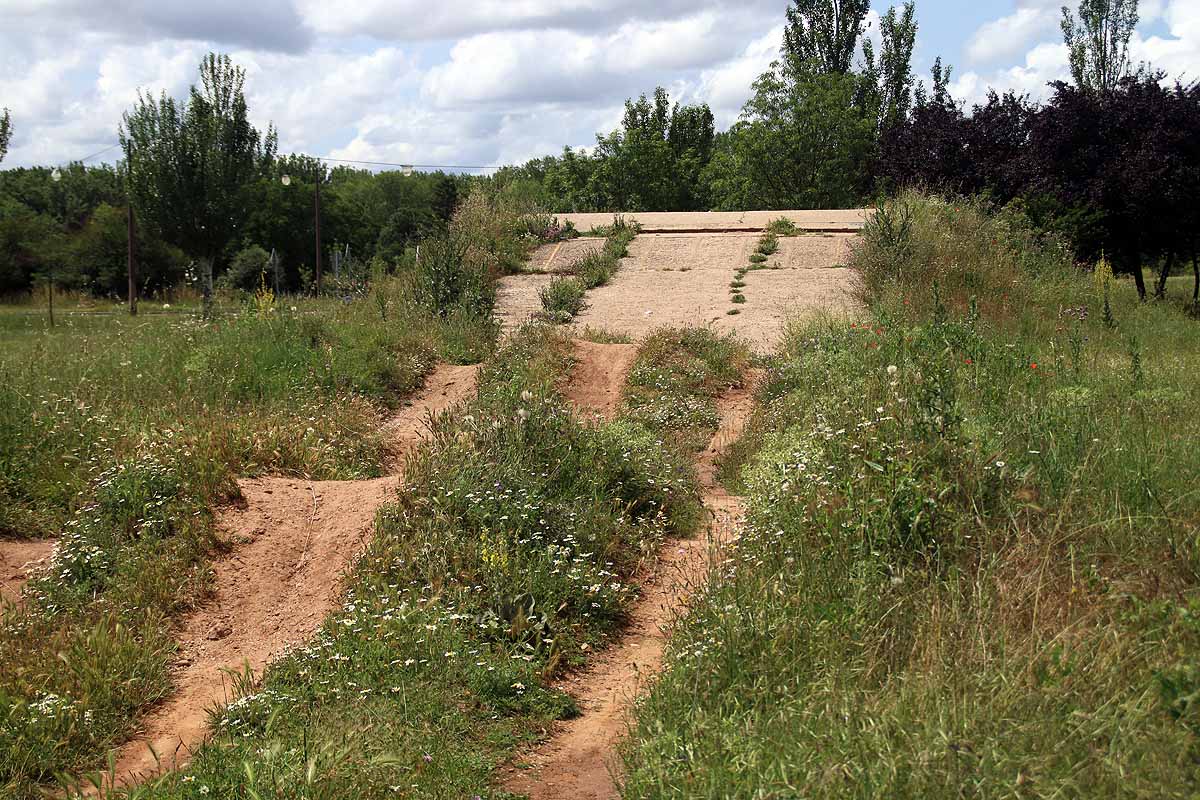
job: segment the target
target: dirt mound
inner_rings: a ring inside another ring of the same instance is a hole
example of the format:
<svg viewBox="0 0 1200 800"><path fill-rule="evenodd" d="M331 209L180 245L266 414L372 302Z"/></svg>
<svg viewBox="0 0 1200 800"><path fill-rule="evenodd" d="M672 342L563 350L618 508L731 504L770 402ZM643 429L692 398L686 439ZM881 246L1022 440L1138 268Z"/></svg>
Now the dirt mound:
<svg viewBox="0 0 1200 800"><path fill-rule="evenodd" d="M625 380L636 358L638 346L630 344L604 344L581 340L574 340L575 367L563 394L580 416L598 416L608 419L614 417L619 408Z"/></svg>
<svg viewBox="0 0 1200 800"><path fill-rule="evenodd" d="M0 601L18 602L20 598L21 589L37 570L51 555L55 543L51 540L6 540L0 542Z"/></svg>
<svg viewBox="0 0 1200 800"><path fill-rule="evenodd" d="M252 669L258 674L275 655L310 638L339 601L342 574L368 541L377 509L392 497L401 479L396 475L372 480L315 482L294 478L263 478L238 481L246 505L221 511L218 525L232 551L214 564L215 578L212 600L182 621L178 634L179 651L174 678L176 691L143 721L143 734L115 751L114 783L125 787L185 763L207 734L207 712L229 701L228 670ZM438 366L414 400L385 424L397 462L422 439L428 418L467 398L474 388L478 367Z"/></svg>
<svg viewBox="0 0 1200 800"><path fill-rule="evenodd" d="M686 609L690 595L703 589L712 555L735 538L743 516L742 499L730 495L715 481L716 460L742 432L752 407L752 390L745 388L732 390L719 399L720 427L696 464L711 518L707 537L666 543L654 574L644 579L642 596L630 611L629 624L619 642L596 657L584 671L568 679L561 686L575 697L582 714L559 725L553 735L527 759L530 768L510 778L504 788L512 792L528 794L534 800L610 800L620 797L615 777L620 772L614 748L628 726L628 713L640 689L660 670L669 627Z"/></svg>

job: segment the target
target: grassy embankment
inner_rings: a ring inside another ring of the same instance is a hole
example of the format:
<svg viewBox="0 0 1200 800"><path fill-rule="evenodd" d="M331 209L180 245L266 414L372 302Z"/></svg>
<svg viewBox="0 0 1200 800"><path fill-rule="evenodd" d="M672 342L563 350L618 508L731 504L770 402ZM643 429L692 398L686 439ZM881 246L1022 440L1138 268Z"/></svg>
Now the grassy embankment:
<svg viewBox="0 0 1200 800"><path fill-rule="evenodd" d="M346 603L310 645L274 663L261 687L231 704L217 723L218 735L185 770L141 790L146 797L499 797L494 770L554 719L574 713L573 701L553 686L553 679L615 633L636 590L634 577L667 536L692 535L701 514L688 454L663 440L701 441L716 426L712 398L737 377L744 350L706 333L666 331L643 347L630 380L628 410L611 422L591 426L575 419L556 388L570 377L571 341L550 326L528 326L485 367L475 401L438 422L435 439L411 459L397 504L381 512L373 544L352 575ZM673 413L680 403L701 412Z"/></svg>
<svg viewBox="0 0 1200 800"><path fill-rule="evenodd" d="M516 217L472 197L453 226L458 274L443 274L434 260L411 273L377 281L369 295L349 303L334 299L252 298L220 308L212 321L174 311L130 318L117 314L61 314L54 329L24 308L0 314L0 537L59 539L50 575L29 585L23 607L5 611L0 631L0 796L29 797L56 772L94 767L102 752L128 735L137 712L170 692L171 618L203 599L209 578L208 561L221 550L213 536L212 507L237 495L236 476L273 473L334 480L380 475L388 453L378 430L386 412L416 388L436 359L476 361L491 352L496 330L490 316L490 278L529 248Z"/></svg>
<svg viewBox="0 0 1200 800"><path fill-rule="evenodd" d="M1200 595L1199 437L1200 348L1195 321L1170 304L1140 305L1125 282L1109 283L1109 320L1104 313L1105 282L1077 272L1066 253L1010 216L990 216L978 206L906 195L868 225L853 264L862 277L866 310L857 321L826 320L794 325L770 370L749 433L725 465L725 478L749 497L748 526L730 558L674 634L666 672L642 705L626 753L628 797L1193 797L1200 783Z"/></svg>

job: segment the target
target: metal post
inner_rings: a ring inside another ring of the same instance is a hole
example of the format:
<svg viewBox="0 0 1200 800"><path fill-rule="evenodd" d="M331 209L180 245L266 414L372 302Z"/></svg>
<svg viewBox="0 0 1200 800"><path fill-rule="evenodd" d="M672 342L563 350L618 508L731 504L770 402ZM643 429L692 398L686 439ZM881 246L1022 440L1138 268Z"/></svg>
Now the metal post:
<svg viewBox="0 0 1200 800"><path fill-rule="evenodd" d="M127 211L127 268L129 312L131 316L136 316L138 300L137 285L137 268L135 254L136 245L134 211L132 203L129 200Z"/></svg>
<svg viewBox="0 0 1200 800"><path fill-rule="evenodd" d="M321 169L318 166L314 204L315 230L315 248L316 252L315 271L315 286L317 295L321 295L322 283L321 254L321 237L320 204Z"/></svg>

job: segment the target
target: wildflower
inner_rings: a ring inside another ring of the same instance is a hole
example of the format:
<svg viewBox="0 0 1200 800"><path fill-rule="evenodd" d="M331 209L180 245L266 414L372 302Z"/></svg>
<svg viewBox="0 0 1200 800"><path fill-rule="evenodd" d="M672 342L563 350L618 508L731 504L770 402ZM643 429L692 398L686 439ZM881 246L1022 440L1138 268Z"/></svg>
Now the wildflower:
<svg viewBox="0 0 1200 800"><path fill-rule="evenodd" d="M433 758L430 754L427 753L422 756L423 761L427 763L428 763L432 762Z"/></svg>
<svg viewBox="0 0 1200 800"><path fill-rule="evenodd" d="M964 364L968 365L972 365L973 363L972 359L968 357L964 359Z"/></svg>
<svg viewBox="0 0 1200 800"><path fill-rule="evenodd" d="M1001 460L997 460L995 463L995 467L1002 469L1006 466L1006 462L1005 462Z"/></svg>
<svg viewBox="0 0 1200 800"><path fill-rule="evenodd" d="M887 370L887 374L890 376L894 376L898 370L897 366L893 364L894 365L888 365Z"/></svg>
<svg viewBox="0 0 1200 800"><path fill-rule="evenodd" d="M298 307L294 305L290 307L291 312L295 312L299 309L296 308Z"/></svg>
<svg viewBox="0 0 1200 800"><path fill-rule="evenodd" d="M169 303L164 303L161 307L165 310L170 309L170 307L171 307Z"/></svg>
<svg viewBox="0 0 1200 800"><path fill-rule="evenodd" d="M1031 370L1036 370L1038 369L1038 365L1036 362L1032 362L1030 365Z"/></svg>
<svg viewBox="0 0 1200 800"><path fill-rule="evenodd" d="M532 392L528 390L524 390L521 394L521 398L523 402L530 402L533 398Z"/></svg>
<svg viewBox="0 0 1200 800"><path fill-rule="evenodd" d="M519 421L523 422L527 420L529 416L529 412L524 408L520 408L517 412L517 416Z"/></svg>

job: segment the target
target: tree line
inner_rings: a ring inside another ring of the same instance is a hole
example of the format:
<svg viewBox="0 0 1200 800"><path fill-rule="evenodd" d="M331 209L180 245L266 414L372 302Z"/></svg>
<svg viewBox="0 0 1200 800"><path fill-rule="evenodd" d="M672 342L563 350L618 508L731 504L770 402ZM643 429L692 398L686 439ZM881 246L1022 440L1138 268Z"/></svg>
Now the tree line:
<svg viewBox="0 0 1200 800"><path fill-rule="evenodd" d="M70 166L57 184L44 167L0 172L0 293L19 292L57 270L56 280L103 296L123 293L122 211L130 203L136 208L141 290L165 288L209 266L228 284L249 289L270 263L282 290L308 289L315 264L314 202L320 189L324 260L349 252L355 269L402 265L416 241L444 227L460 200L476 188L507 196L516 207L554 212L822 208L866 205L881 195L912 184L947 193L987 193L998 203L1019 203L1034 220L1065 235L1085 260L1107 255L1118 272L1133 273L1143 294L1142 264L1154 264L1159 294L1171 269L1196 253L1200 92L1196 85L1166 85L1163 74L1130 63L1128 44L1137 20L1137 0L1081 0L1077 11L1063 8L1062 27L1073 80L1054 84L1051 97L1040 105L1015 94L995 95L967 112L949 94L950 69L936 59L928 82L915 80L911 64L918 26L912 0L883 14L875 40L867 35L869 0L791 0L778 59L754 83L738 122L720 132L708 105L673 103L664 88L626 102L621 127L596 137L596 144L500 169L490 177L334 168L304 155L279 156L274 128L261 132L250 125L243 91L244 73L225 56L210 55L200 66L200 80L184 100L144 94L122 120L120 138L125 158L115 167ZM7 113L0 117L0 145L6 145L11 129Z"/></svg>

